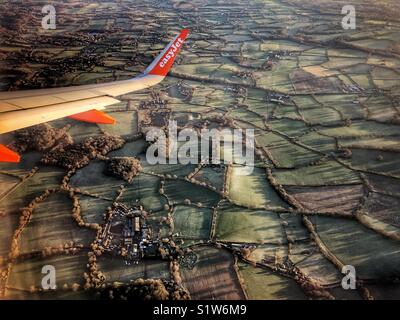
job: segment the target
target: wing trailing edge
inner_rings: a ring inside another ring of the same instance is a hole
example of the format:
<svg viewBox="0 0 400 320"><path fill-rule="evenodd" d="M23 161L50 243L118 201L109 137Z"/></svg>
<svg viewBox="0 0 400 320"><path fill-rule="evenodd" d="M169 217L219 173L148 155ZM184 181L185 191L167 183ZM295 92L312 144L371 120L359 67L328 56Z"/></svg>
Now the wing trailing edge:
<svg viewBox="0 0 400 320"><path fill-rule="evenodd" d="M0 113L0 134L39 124L42 123L70 116L95 109L100 110L104 109L107 106L121 102L114 98L106 96L100 96L100 97L64 103L37 108Z"/></svg>

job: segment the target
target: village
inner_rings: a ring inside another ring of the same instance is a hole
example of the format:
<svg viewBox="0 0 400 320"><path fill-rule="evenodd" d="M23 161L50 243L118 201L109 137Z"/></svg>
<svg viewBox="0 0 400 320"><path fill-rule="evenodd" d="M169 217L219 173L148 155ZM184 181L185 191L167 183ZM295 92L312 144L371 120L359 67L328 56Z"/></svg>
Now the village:
<svg viewBox="0 0 400 320"><path fill-rule="evenodd" d="M146 220L144 217L143 210L140 206L131 208L123 204L116 204L109 218L102 231L101 237L97 240L99 245L103 247L105 251L117 256L120 255L125 259L126 264L134 263L138 264L141 259L145 258L153 258L158 256L159 240L152 240L152 229L146 224Z"/></svg>

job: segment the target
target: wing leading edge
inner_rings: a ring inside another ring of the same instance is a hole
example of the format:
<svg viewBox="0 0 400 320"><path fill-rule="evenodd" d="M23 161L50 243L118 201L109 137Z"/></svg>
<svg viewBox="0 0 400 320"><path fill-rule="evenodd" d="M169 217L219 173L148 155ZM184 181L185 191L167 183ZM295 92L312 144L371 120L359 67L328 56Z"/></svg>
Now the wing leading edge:
<svg viewBox="0 0 400 320"><path fill-rule="evenodd" d="M176 57L189 33L189 29L183 29L167 46L146 69L143 73L136 77L131 79L108 83L57 88L29 90L10 92L0 92L0 134L69 116L80 121L114 124L114 119L100 111L107 106L120 102L115 97L154 86L163 80L171 68ZM10 161L9 150L3 145L0 149L0 161Z"/></svg>

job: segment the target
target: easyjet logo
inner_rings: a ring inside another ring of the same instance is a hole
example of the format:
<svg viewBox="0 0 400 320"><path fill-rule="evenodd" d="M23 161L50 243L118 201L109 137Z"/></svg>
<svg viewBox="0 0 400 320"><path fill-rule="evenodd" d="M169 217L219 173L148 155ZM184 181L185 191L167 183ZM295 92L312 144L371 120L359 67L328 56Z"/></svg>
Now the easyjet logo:
<svg viewBox="0 0 400 320"><path fill-rule="evenodd" d="M176 53L182 45L184 41L180 36L172 45L170 49L168 50L159 64L159 67L163 68L169 61L170 60L175 57Z"/></svg>

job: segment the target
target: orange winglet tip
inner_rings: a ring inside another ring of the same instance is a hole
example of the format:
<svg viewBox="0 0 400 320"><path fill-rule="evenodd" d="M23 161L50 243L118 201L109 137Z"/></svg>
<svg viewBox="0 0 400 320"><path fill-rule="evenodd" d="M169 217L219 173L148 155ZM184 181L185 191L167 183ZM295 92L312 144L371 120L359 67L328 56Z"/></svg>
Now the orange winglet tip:
<svg viewBox="0 0 400 320"><path fill-rule="evenodd" d="M151 70L147 70L147 73L152 75L165 76L167 75L183 45L183 44L189 33L189 29L183 29L171 42L164 50L156 59L152 65L150 66Z"/></svg>
<svg viewBox="0 0 400 320"><path fill-rule="evenodd" d="M5 146L0 144L0 162L9 162L16 163L20 162L20 155L19 155L15 152L9 149Z"/></svg>
<svg viewBox="0 0 400 320"><path fill-rule="evenodd" d="M105 113L95 109L87 111L70 116L68 117L77 120L91 123L104 124L115 124L116 120L110 116Z"/></svg>

